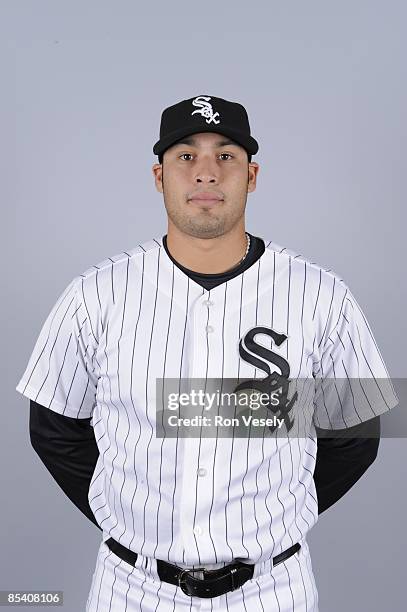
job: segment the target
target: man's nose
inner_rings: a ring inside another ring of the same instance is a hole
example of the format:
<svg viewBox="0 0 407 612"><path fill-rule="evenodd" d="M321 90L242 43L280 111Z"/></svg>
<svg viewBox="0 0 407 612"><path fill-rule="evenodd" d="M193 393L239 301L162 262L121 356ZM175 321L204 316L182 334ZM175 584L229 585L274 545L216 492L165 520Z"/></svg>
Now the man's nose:
<svg viewBox="0 0 407 612"><path fill-rule="evenodd" d="M211 175L205 174L201 174L196 177L196 182L199 183L215 183L217 182L217 178Z"/></svg>
<svg viewBox="0 0 407 612"><path fill-rule="evenodd" d="M201 183L213 183L218 181L218 177L219 169L218 169L215 161L211 160L202 160L196 169L196 173L195 178L196 182Z"/></svg>
<svg viewBox="0 0 407 612"><path fill-rule="evenodd" d="M201 183L216 183L218 180L218 172L207 167L205 168L200 169L202 170L196 172L196 176L195 178L196 182Z"/></svg>

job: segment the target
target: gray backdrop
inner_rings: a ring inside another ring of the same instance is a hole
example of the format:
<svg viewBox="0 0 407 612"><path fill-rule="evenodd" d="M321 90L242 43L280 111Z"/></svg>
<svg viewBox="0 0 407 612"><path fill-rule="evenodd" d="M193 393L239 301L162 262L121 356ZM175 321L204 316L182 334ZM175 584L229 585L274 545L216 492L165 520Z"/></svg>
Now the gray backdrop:
<svg viewBox="0 0 407 612"><path fill-rule="evenodd" d="M66 612L83 611L95 565L101 534L65 497L30 446L28 432L28 400L14 391L47 313L69 281L92 264L166 232L166 217L162 197L155 189L151 167L157 160L152 153L162 109L182 99L206 93L244 103L261 150L253 159L261 165L257 190L248 197L247 230L286 246L341 274L365 311L392 377L406 377L406 325L405 238L406 80L405 3L388 1L294 2L155 2L3 1L0 8L1 116L2 219L3 247L2 352L3 395L1 429L1 558L0 589L64 589ZM308 536L322 612L401 610L405 604L406 499L405 485L406 441L401 439L382 439L378 459L359 482L342 500L324 514Z"/></svg>

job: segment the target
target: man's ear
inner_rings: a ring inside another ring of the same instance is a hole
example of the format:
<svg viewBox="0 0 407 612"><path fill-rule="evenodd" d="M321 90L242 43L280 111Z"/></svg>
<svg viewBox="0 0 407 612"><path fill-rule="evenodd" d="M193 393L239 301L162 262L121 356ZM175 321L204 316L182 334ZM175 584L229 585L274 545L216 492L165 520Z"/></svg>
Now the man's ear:
<svg viewBox="0 0 407 612"><path fill-rule="evenodd" d="M162 164L157 163L152 166L152 170L154 177L156 189L161 193L163 192L163 183L162 185L163 177L163 171Z"/></svg>
<svg viewBox="0 0 407 612"><path fill-rule="evenodd" d="M248 166L248 192L253 192L256 188L257 178L259 171L260 167L258 163L256 162L250 162Z"/></svg>

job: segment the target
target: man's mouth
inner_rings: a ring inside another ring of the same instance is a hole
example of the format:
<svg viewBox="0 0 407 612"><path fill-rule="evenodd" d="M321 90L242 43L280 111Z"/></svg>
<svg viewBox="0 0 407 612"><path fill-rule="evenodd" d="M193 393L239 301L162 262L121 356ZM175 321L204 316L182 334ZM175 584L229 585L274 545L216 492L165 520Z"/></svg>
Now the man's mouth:
<svg viewBox="0 0 407 612"><path fill-rule="evenodd" d="M224 200L219 194L212 192L199 192L191 196L188 201L194 204L208 205L212 206Z"/></svg>

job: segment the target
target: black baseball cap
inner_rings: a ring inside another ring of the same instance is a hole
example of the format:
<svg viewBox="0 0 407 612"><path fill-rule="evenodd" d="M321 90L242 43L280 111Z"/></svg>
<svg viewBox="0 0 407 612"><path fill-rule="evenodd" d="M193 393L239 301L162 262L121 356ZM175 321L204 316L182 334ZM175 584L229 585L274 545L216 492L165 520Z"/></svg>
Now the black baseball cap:
<svg viewBox="0 0 407 612"><path fill-rule="evenodd" d="M193 98L183 100L167 108L162 112L159 139L153 147L153 154L160 155L168 148L185 136L201 132L215 132L227 136L246 149L249 154L256 154L259 148L257 141L251 136L248 116L245 108L239 103L208 95L200 95Z"/></svg>

